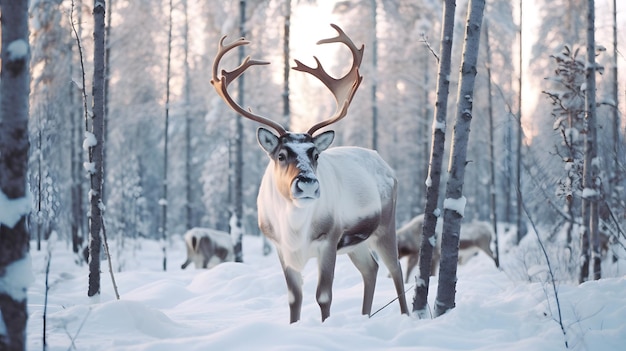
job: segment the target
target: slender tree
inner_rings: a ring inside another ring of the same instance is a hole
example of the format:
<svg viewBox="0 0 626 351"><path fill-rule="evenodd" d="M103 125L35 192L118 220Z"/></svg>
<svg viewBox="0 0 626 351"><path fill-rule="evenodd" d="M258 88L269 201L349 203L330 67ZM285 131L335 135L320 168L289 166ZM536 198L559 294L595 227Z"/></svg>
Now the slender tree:
<svg viewBox="0 0 626 351"><path fill-rule="evenodd" d="M444 153L447 110L449 92L451 64L451 56L454 28L454 17L456 6L456 0L445 0L443 14L443 22L441 35L437 85L436 92L437 97L432 132L432 144L426 188L426 200L419 267L419 278L416 285L412 309L420 316L425 317L431 269L433 248L436 240L435 231L437 219L440 215L436 211L438 204L440 180Z"/></svg>
<svg viewBox="0 0 626 351"><path fill-rule="evenodd" d="M238 115L235 118L234 154L235 158L233 165L234 188L233 205L233 214L230 220L230 231L234 241L235 262L243 262L243 254L242 250L243 232L242 224L243 210L243 191L242 187L243 173L243 130L242 117ZM239 0L239 13L240 17L239 26L240 37L246 37L245 25L246 21L246 0ZM238 104L244 107L244 96L245 92L244 77L239 77L238 82ZM245 53L243 45L238 47L238 62L243 62Z"/></svg>
<svg viewBox="0 0 626 351"><path fill-rule="evenodd" d="M0 247L0 350L26 350L27 301L28 277L31 273L29 254L29 233L26 222L31 206L26 186L29 147L28 130L30 79L29 68L30 57L28 17L28 0L11 1L1 0L0 5L1 19L1 51L0 92L0 170Z"/></svg>
<svg viewBox="0 0 626 351"><path fill-rule="evenodd" d="M519 23L519 58L518 95L518 109L516 119L517 124L516 143L516 193L517 207L516 205L517 242L519 243L523 237L522 222L521 218L522 214L521 189L521 177L522 157L521 153L523 132L522 123L522 94L523 72L523 30L522 32L523 24L523 5L522 0L519 0L519 7L520 14Z"/></svg>
<svg viewBox="0 0 626 351"><path fill-rule="evenodd" d="M546 78L556 86L542 92L549 96L552 101L553 108L551 113L554 118L553 129L558 131L562 139L555 147L556 153L565 164L565 177L558 179L556 195L563 199L565 203L564 209L567 221L566 236L568 247L571 243L576 222L580 223L581 207L580 195L583 187L584 140L581 136L585 129L585 98L584 94L585 76L585 68L584 61L578 57L579 49L571 49L566 45L561 53L552 57L558 67L554 71L554 76Z"/></svg>
<svg viewBox="0 0 626 351"><path fill-rule="evenodd" d="M192 170L192 158L191 115L190 111L191 97L191 80L189 62L189 25L188 4L187 0L182 0L184 15L183 35L184 43L184 98L185 120L185 185L186 200L185 204L186 220L186 230L193 228L193 208L192 204L193 200L192 191L192 178L191 174Z"/></svg>
<svg viewBox="0 0 626 351"><path fill-rule="evenodd" d="M167 271L167 217L168 199L167 195L168 185L168 152L169 130L170 93L171 65L172 41L172 33L173 1L169 0L169 18L167 50L166 86L165 116L164 137L163 162L162 185L162 196L160 200L161 212L161 225L159 229L161 235L163 258L163 270Z"/></svg>
<svg viewBox="0 0 626 351"><path fill-rule="evenodd" d="M371 0L371 6L372 22L373 26L372 31L372 68L374 75L371 88L372 118L372 149L378 149L378 101L377 97L378 75L378 53L377 14L377 0Z"/></svg>
<svg viewBox="0 0 626 351"><path fill-rule="evenodd" d="M90 165L89 169L91 186L89 195L90 205L89 231L90 235L89 255L89 279L88 296L93 296L100 293L100 252L102 245L101 234L103 223L103 211L104 205L102 201L103 171L104 127L105 112L104 105L105 70L105 20L106 6L103 0L94 0L93 16L94 20L94 66L92 94L93 102L91 119L92 135L87 135L85 144L89 146L89 159Z"/></svg>
<svg viewBox="0 0 626 351"><path fill-rule="evenodd" d="M487 80L488 102L489 130L489 155L490 181L489 185L490 203L490 217L495 236L494 240L495 248L495 263L498 268L500 266L497 224L497 213L496 190L496 178L495 163L496 163L494 150L495 146L493 109L492 88L491 55L489 39L489 29L488 22L486 19L484 25L486 56L486 66Z"/></svg>
<svg viewBox="0 0 626 351"><path fill-rule="evenodd" d="M477 71L476 67L479 50L481 28L485 4L485 0L470 0L468 4L469 9L467 18L465 38L463 48L459 86L457 96L457 107L449 169L449 176L446 186L446 193L444 203L444 220L442 237L439 282L435 307L435 315L440 316L455 306L456 283L457 279L456 275L458 258L460 226L464 213L465 201L463 194L463 189L467 150L472 114L475 78Z"/></svg>
<svg viewBox="0 0 626 351"><path fill-rule="evenodd" d="M589 272L590 256L592 261L593 279L601 279L601 259L599 247L600 242L598 228L598 204L600 199L599 174L597 155L596 102L596 95L595 26L595 0L587 0L587 53L585 99L586 114L585 153L583 169L583 230L581 234L581 265L579 281L582 283L588 279ZM591 256L589 251L591 246Z"/></svg>
<svg viewBox="0 0 626 351"><path fill-rule="evenodd" d="M112 23L112 6L113 0L105 0L108 2L106 6L109 10L106 14L105 41L105 50L104 93L104 137L105 143L108 138L109 103L110 77L111 76L110 69L111 44L110 40ZM107 154L107 149L103 147L103 174L107 174L106 170ZM106 181L103 181L102 199L105 204L107 199L106 186Z"/></svg>
<svg viewBox="0 0 626 351"><path fill-rule="evenodd" d="M289 129L291 116L289 78L291 69L290 64L290 41L291 19L292 9L291 4L291 0L285 0L283 34L283 91L282 95L283 101L283 122L286 129Z"/></svg>
<svg viewBox="0 0 626 351"><path fill-rule="evenodd" d="M71 145L70 149L71 175L71 211L70 222L73 252L77 254L83 249L86 230L84 217L85 209L85 202L83 197L84 191L84 171L82 166L84 157L81 137L83 129L83 116L80 112L81 100L80 88L73 84L68 84L68 95L70 102L70 141ZM76 37L76 46L72 42L73 38L68 45L73 59L68 61L69 67L70 77L74 76L74 67L79 66L76 62L82 62L82 50L80 47L80 39L82 36L82 11L76 11L77 4L72 0L70 11L70 25L72 28L72 32ZM78 8L82 8L82 2L79 2ZM77 56L75 51L79 51Z"/></svg>
<svg viewBox="0 0 626 351"><path fill-rule="evenodd" d="M613 106L612 107L613 156L613 169L609 183L609 200L612 205L618 205L620 200L624 198L623 191L619 186L623 176L623 172L620 167L620 155L623 151L623 144L620 139L620 129L621 123L620 119L618 89L619 82L618 69L618 57L617 16L616 0L613 0L613 5L612 18L613 22L612 35L612 62L611 73L612 79L611 83L612 87L611 92Z"/></svg>

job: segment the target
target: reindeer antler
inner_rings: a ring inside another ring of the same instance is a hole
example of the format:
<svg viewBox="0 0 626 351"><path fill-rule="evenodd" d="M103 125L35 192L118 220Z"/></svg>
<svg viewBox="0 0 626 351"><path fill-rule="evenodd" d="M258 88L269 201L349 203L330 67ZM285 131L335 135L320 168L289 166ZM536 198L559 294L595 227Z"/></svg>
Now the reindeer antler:
<svg viewBox="0 0 626 351"><path fill-rule="evenodd" d="M317 130L334 123L346 116L348 108L356 91L362 80L362 77L359 73L359 67L363 58L364 45L359 49L338 25L330 24L338 33L337 37L321 40L316 44L337 43L343 43L349 48L353 56L353 63L351 68L347 74L341 78L337 79L330 76L324 69L317 58L314 58L318 67L312 68L303 64L299 61L295 60L297 66L292 69L308 73L319 79L333 94L336 102L336 111L333 116L311 127L307 133L312 136Z"/></svg>
<svg viewBox="0 0 626 351"><path fill-rule="evenodd" d="M337 37L320 40L316 44L337 43L343 43L351 50L353 57L352 67L346 75L338 79L331 77L324 69L315 55L314 58L318 66L314 69L295 60L297 66L292 69L308 73L319 79L332 93L335 99L337 109L333 116L328 119L316 124L307 131L308 135L313 135L317 130L334 123L346 116L348 108L356 91L362 80L358 70L363 57L364 45L359 49L345 33L336 24L330 24L338 33ZM286 129L278 123L265 117L253 113L250 109L246 110L235 102L228 93L227 88L229 84L240 76L245 70L254 65L266 65L270 62L252 60L249 56L236 68L231 71L222 70L218 77L218 66L223 56L229 51L236 47L251 43L243 38L237 40L227 45L224 45L225 36L220 39L217 55L214 60L211 83L217 92L230 107L242 116L270 127L277 131L281 136L287 133Z"/></svg>
<svg viewBox="0 0 626 351"><path fill-rule="evenodd" d="M256 60L252 60L248 55L239 66L231 71L221 70L221 76L218 76L218 69L220 61L226 53L236 47L243 45L247 45L251 42L241 38L227 45L223 45L226 36L223 36L219 43L218 52L214 60L212 71L212 78L211 83L214 87L216 91L229 106L242 116L265 125L274 129L281 136L288 132L280 124L265 117L255 114L250 110L245 109L239 105L232 99L227 90L228 85L242 74L245 70L254 65L265 65L270 63L268 62Z"/></svg>

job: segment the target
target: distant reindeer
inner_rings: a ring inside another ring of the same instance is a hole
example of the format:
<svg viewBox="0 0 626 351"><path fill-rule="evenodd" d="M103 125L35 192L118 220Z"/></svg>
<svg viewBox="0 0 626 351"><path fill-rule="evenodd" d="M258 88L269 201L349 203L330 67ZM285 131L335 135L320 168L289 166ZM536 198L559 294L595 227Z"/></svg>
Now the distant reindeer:
<svg viewBox="0 0 626 351"><path fill-rule="evenodd" d="M220 41L219 50L214 62L212 83L217 92L229 106L241 115L274 129L278 135L262 127L258 129L257 138L260 145L271 159L262 179L257 200L259 229L275 244L287 283L291 323L300 320L302 297L302 269L310 258L317 257L319 274L316 298L321 310L322 321L329 317L332 298L332 287L337 253L346 253L362 275L364 284L363 314L370 315L377 274L378 265L370 250L375 250L393 278L402 314L408 314L401 269L397 253L395 226L395 213L397 182L393 171L375 151L354 147L338 147L328 149L334 138L334 131L328 131L315 135L316 131L340 120L346 115L348 107L362 79L358 70L363 54L363 46L359 49L337 25L331 25L338 33L338 37L322 40L317 43L343 43L352 51L353 65L344 77L336 79L328 75L316 57L317 68L311 68L296 60L295 70L309 73L320 80L334 94L337 110L332 117L314 125L305 133L290 132L277 123L243 108L233 101L226 87L252 65L268 64L248 58L231 72L223 70L218 76L218 65L224 54L236 47L250 43L242 38L224 47L224 36Z"/></svg>
<svg viewBox="0 0 626 351"><path fill-rule="evenodd" d="M188 231L184 235L187 251L187 260L180 266L184 270L190 263L194 263L196 269L205 268L211 268L221 263L234 261L234 256L232 240L230 234L217 230L206 228L193 228Z"/></svg>
<svg viewBox="0 0 626 351"><path fill-rule="evenodd" d="M459 264L463 264L473 256L480 250L484 252L490 257L495 260L494 255L490 247L491 240L494 235L491 225L486 222L474 221L467 223L463 223L460 229L459 252ZM408 282L412 271L418 263L421 247L424 215L420 214L404 225L397 231L398 235L397 239L399 258L408 257L408 261L406 271L406 282ZM442 221L438 219L436 227L436 244L433 251L433 261L431 265L431 275L436 275L440 258L442 225Z"/></svg>

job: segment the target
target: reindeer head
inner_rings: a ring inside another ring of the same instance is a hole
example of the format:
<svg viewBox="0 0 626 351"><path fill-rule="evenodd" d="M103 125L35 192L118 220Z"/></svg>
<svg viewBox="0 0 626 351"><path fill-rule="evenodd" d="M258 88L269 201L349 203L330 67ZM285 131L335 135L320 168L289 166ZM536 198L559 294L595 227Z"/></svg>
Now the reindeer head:
<svg viewBox="0 0 626 351"><path fill-rule="evenodd" d="M307 133L287 133L279 137L261 126L258 130L257 136L259 144L267 153L274 165L274 177L277 188L281 195L293 202L296 206L301 207L320 196L320 189L319 182L316 176L316 170L320 153L327 149L334 139L334 131L327 131L313 137Z"/></svg>
<svg viewBox="0 0 626 351"><path fill-rule="evenodd" d="M317 64L315 68L309 67L296 60L296 65L293 69L308 73L319 79L333 94L336 104L336 111L333 116L313 126L305 133L294 133L288 131L278 123L265 117L253 113L250 109L246 110L233 101L227 90L228 85L250 67L254 65L264 65L269 63L252 59L248 56L241 65L231 71L222 70L218 76L218 68L221 58L229 51L236 47L250 43L242 38L224 46L225 36L220 40L219 47L213 66L213 76L211 82L217 92L230 107L242 116L258 122L267 126L276 131L277 135L265 128L258 128L257 138L260 145L266 152L274 164L274 179L279 193L299 208L320 197L320 188L316 173L318 158L322 152L330 146L334 138L334 131L326 131L314 137L316 131L338 121L344 117L355 93L362 80L358 70L363 56L363 46L359 49L338 26L330 24L338 33L337 37L321 40L317 44L334 43L343 43L351 50L353 57L353 63L349 72L341 78L337 79L330 76L323 68L318 59L314 57Z"/></svg>

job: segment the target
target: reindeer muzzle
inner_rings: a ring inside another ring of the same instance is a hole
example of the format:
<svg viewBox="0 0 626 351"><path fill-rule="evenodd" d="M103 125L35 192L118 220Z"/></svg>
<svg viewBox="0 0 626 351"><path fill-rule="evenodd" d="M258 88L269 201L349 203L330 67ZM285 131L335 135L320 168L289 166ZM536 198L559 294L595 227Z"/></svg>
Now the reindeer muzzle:
<svg viewBox="0 0 626 351"><path fill-rule="evenodd" d="M320 194L320 188L318 180L315 178L300 175L293 180L292 187L292 197L296 200L313 200L319 198Z"/></svg>

